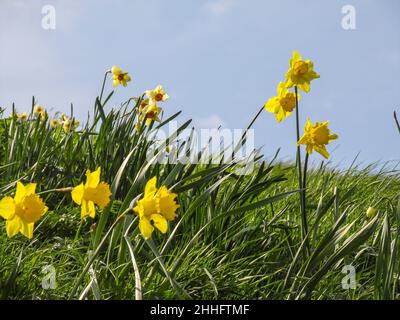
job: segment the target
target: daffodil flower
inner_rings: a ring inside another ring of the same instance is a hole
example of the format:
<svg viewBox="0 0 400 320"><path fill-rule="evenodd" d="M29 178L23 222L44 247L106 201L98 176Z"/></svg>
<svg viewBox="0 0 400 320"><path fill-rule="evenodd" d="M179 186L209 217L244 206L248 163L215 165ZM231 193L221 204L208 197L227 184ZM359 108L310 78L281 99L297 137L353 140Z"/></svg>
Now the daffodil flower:
<svg viewBox="0 0 400 320"><path fill-rule="evenodd" d="M9 238L13 237L19 232L30 239L33 237L34 223L38 221L47 211L48 209L42 199L35 193L36 187L35 183L24 185L20 182L17 182L15 197L4 197L0 202L0 216L6 219L6 231Z"/></svg>
<svg viewBox="0 0 400 320"><path fill-rule="evenodd" d="M63 126L63 128L65 133L69 133L70 131L74 131L79 125L81 123L74 118L68 118L67 116L63 115L62 114L62 118L65 119L61 122Z"/></svg>
<svg viewBox="0 0 400 320"><path fill-rule="evenodd" d="M158 190L156 186L157 177L152 177L146 184L143 198L137 201L137 204L133 211L139 216L139 229L143 236L146 240L150 238L155 228L157 228L161 233L165 234L168 229L168 225L167 221L171 221L175 219L176 211L179 206L175 201L177 195L169 191L166 186L161 186Z"/></svg>
<svg viewBox="0 0 400 320"><path fill-rule="evenodd" d="M127 82L131 82L131 78L127 72L123 72L122 69L116 66L111 67L111 71L113 75L112 79L113 81L113 86L115 87L121 84L122 85L125 87L127 86Z"/></svg>
<svg viewBox="0 0 400 320"><path fill-rule="evenodd" d="M145 99L143 100L142 100L139 106L139 112L141 113L149 104L149 99Z"/></svg>
<svg viewBox="0 0 400 320"><path fill-rule="evenodd" d="M57 127L60 123L57 119L52 119L50 122L50 126L53 128Z"/></svg>
<svg viewBox="0 0 400 320"><path fill-rule="evenodd" d="M146 90L145 93L149 100L155 102L163 102L169 99L168 93L167 95L160 84L153 90Z"/></svg>
<svg viewBox="0 0 400 320"><path fill-rule="evenodd" d="M66 116L63 112L60 116L60 120L61 122L65 121L69 119L68 116Z"/></svg>
<svg viewBox="0 0 400 320"><path fill-rule="evenodd" d="M313 62L310 60L302 60L300 54L294 50L292 59L290 61L290 67L286 74L286 86L289 88L296 86L305 92L309 92L310 88L310 82L315 79L320 77L320 75L316 73L313 69Z"/></svg>
<svg viewBox="0 0 400 320"><path fill-rule="evenodd" d="M95 205L102 209L108 204L110 200L111 192L108 184L104 182L100 182L101 169L99 166L96 171L92 172L89 170L87 170L86 175L86 183L84 184L82 183L73 189L71 194L73 201L77 204L81 206L81 217L82 219L89 215L91 218L95 218Z"/></svg>
<svg viewBox="0 0 400 320"><path fill-rule="evenodd" d="M29 116L27 112L20 112L22 113L18 113L17 116L17 120L21 122L23 122L27 121L27 120Z"/></svg>
<svg viewBox="0 0 400 320"><path fill-rule="evenodd" d="M327 159L329 157L329 153L327 151L325 146L330 142L338 138L337 134L331 134L331 133L328 127L328 121L321 123L316 122L313 126L310 120L308 117L303 136L302 136L298 142L298 145L306 145L306 150L309 155L313 153L313 149Z"/></svg>
<svg viewBox="0 0 400 320"><path fill-rule="evenodd" d="M295 93L288 91L284 82L280 82L277 88L277 93L278 95L271 98L266 102L264 106L267 111L275 114L275 117L278 122L280 122L284 119L289 116L296 106L296 98ZM298 95L298 100L300 99L300 95Z"/></svg>
<svg viewBox="0 0 400 320"><path fill-rule="evenodd" d="M33 111L34 115L35 115L42 118L43 120L46 116L46 112L45 108L41 105L38 104L34 106L34 110Z"/></svg>
<svg viewBox="0 0 400 320"><path fill-rule="evenodd" d="M150 101L150 104L143 108L142 112L141 110L140 120L143 121L145 117L146 119L145 125L148 126L154 121L161 122L160 118L157 116L161 113L162 109L158 107L154 101Z"/></svg>

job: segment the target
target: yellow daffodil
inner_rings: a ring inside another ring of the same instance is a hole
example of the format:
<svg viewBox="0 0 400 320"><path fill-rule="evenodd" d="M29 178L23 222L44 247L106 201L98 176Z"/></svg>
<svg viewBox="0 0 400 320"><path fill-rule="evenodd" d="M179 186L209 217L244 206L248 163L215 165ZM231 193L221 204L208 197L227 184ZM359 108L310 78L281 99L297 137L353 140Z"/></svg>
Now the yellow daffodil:
<svg viewBox="0 0 400 320"><path fill-rule="evenodd" d="M164 88L160 85L159 85L153 90L146 90L146 95L150 101L158 102L162 101L162 102L166 101L169 97L165 92L163 89Z"/></svg>
<svg viewBox="0 0 400 320"><path fill-rule="evenodd" d="M373 218L376 215L377 211L375 208L371 207L370 206L367 210L366 215L368 219L369 219Z"/></svg>
<svg viewBox="0 0 400 320"><path fill-rule="evenodd" d="M71 131L72 127L72 121L68 119L68 120L63 121L63 128L66 133L69 133Z"/></svg>
<svg viewBox="0 0 400 320"><path fill-rule="evenodd" d="M329 154L327 151L325 146L331 141L336 139L339 137L335 134L331 134L331 133L328 127L328 121L321 123L316 122L313 126L308 117L304 131L304 135L300 139L298 142L298 145L302 144L306 146L306 150L308 154L311 154L314 150L322 155L323 157L328 158Z"/></svg>
<svg viewBox="0 0 400 320"><path fill-rule="evenodd" d="M34 110L33 111L34 115L35 115L42 118L43 120L46 116L46 112L45 108L41 105L38 104L34 106Z"/></svg>
<svg viewBox="0 0 400 320"><path fill-rule="evenodd" d="M167 221L171 221L175 219L176 211L179 206L176 202L175 199L177 195L169 191L166 186L161 186L158 190L156 186L157 182L157 177L154 177L148 181L145 187L143 198L137 201L137 204L133 211L139 216L139 229L146 240L150 238L154 230L154 227L158 229L161 233L165 234L168 229L168 225Z"/></svg>
<svg viewBox="0 0 400 320"><path fill-rule="evenodd" d="M86 183L84 184L82 183L73 189L71 194L73 201L77 204L81 206L81 217L82 219L88 215L92 218L96 217L95 216L95 205L102 209L108 204L110 200L111 192L108 184L104 182L100 182L101 169L99 166L96 171L92 172L89 170L87 170L86 175Z"/></svg>
<svg viewBox="0 0 400 320"><path fill-rule="evenodd" d="M286 86L289 88L296 86L305 92L309 92L310 88L310 83L312 80L320 77L320 75L316 73L313 69L313 62L310 60L302 60L300 54L294 50L292 59L290 61L290 67L286 75Z"/></svg>
<svg viewBox="0 0 400 320"><path fill-rule="evenodd" d="M278 95L271 98L266 102L264 106L267 111L274 113L277 121L280 122L284 119L289 116L296 106L296 98L295 93L288 91L284 82L280 82L277 88ZM298 100L300 100L300 96L298 93Z"/></svg>
<svg viewBox="0 0 400 320"><path fill-rule="evenodd" d="M27 121L27 120L29 116L27 112L20 112L22 113L18 113L17 116L17 120L23 122Z"/></svg>
<svg viewBox="0 0 400 320"><path fill-rule="evenodd" d="M60 118L60 122L61 122L65 121L69 119L68 116L67 116L63 113L61 113Z"/></svg>
<svg viewBox="0 0 400 320"><path fill-rule="evenodd" d="M149 102L151 103L143 109L141 113L140 119L142 122L145 117L146 119L145 125L148 126L154 121L161 122L160 118L157 116L161 113L162 109L158 107L154 101L153 102Z"/></svg>
<svg viewBox="0 0 400 320"><path fill-rule="evenodd" d="M50 126L53 128L57 127L60 123L57 119L52 119L50 122Z"/></svg>
<svg viewBox="0 0 400 320"><path fill-rule="evenodd" d="M4 197L0 202L0 214L6 221L6 231L9 238L13 237L19 232L30 239L33 237L34 223L40 219L47 211L48 209L42 199L35 193L36 187L35 183L24 185L20 182L17 182L15 197Z"/></svg>
<svg viewBox="0 0 400 320"><path fill-rule="evenodd" d="M75 118L71 118L65 117L65 119L66 120L62 121L63 128L65 132L65 133L69 133L70 131L74 131L79 125L80 123Z"/></svg>
<svg viewBox="0 0 400 320"><path fill-rule="evenodd" d="M145 99L143 100L142 100L139 106L139 112L142 112L149 104L149 99Z"/></svg>
<svg viewBox="0 0 400 320"><path fill-rule="evenodd" d="M122 69L116 66L111 67L111 71L113 75L112 79L113 81L113 86L115 87L121 84L122 85L125 87L127 86L127 82L131 82L131 78L127 72L123 72Z"/></svg>

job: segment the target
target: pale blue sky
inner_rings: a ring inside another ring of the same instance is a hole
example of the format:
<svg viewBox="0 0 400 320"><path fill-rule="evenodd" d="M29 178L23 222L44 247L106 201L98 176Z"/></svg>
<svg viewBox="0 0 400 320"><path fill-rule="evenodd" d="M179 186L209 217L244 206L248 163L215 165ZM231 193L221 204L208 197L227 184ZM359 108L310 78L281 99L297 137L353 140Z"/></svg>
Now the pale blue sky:
<svg viewBox="0 0 400 320"><path fill-rule="evenodd" d="M130 72L133 78L128 88L118 87L113 104L162 83L171 98L163 107L167 115L182 109L181 121L191 118L202 127L216 126L221 123L228 128L244 128L263 103L275 93L278 82L284 79L292 51L296 49L307 59L312 59L321 78L313 81L310 94L303 94L300 109L303 126L308 115L313 122L328 120L333 131L339 134L339 140L328 147L334 164L341 162L348 163L361 151L359 159L367 163L378 160L400 160L400 139L391 116L395 107L400 113L400 1L394 0L325 1L315 0L270 1L254 0L184 0L116 1L84 0L44 1L0 0L0 106L10 107L14 101L19 111L29 110L32 94L46 107L55 111L68 111L71 101L75 106L75 111L81 119L92 109L94 100L99 91L104 71L115 64ZM282 147L281 157L289 157L294 154L294 116L277 125L272 114L264 112L255 125L256 142L267 156L273 154L278 147ZM49 31L42 28L42 5L52 4L56 10L56 30ZM356 30L344 30L341 26L342 15L341 10L344 5L353 5L356 10ZM320 161L321 157L316 154L313 159Z"/></svg>

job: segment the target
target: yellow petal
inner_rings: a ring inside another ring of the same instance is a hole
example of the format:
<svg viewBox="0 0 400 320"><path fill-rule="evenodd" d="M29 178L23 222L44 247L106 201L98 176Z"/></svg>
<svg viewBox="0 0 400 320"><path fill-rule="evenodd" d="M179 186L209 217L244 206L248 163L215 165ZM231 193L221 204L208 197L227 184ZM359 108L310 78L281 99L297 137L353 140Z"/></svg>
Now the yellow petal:
<svg viewBox="0 0 400 320"><path fill-rule="evenodd" d="M26 185L25 186L25 196L32 195L30 194L35 194L36 187L36 183L30 183Z"/></svg>
<svg viewBox="0 0 400 320"><path fill-rule="evenodd" d="M121 74L122 72L121 68L118 67L114 65L115 66L112 66L111 70L112 74L117 75Z"/></svg>
<svg viewBox="0 0 400 320"><path fill-rule="evenodd" d="M100 181L101 168L99 166L94 172L90 172L90 170L87 170L86 175L87 178L85 186L86 188L90 187L91 188L96 188L98 185Z"/></svg>
<svg viewBox="0 0 400 320"><path fill-rule="evenodd" d="M14 199L10 197L5 197L1 200L0 201L0 216L4 218L5 219L12 219L15 213L15 206Z"/></svg>
<svg viewBox="0 0 400 320"><path fill-rule="evenodd" d="M286 112L283 108L279 108L275 114L275 117L277 121L277 122L281 122L283 120L289 115L290 115L290 112Z"/></svg>
<svg viewBox="0 0 400 320"><path fill-rule="evenodd" d="M313 150L313 149L312 145L307 145L306 147L306 151L310 156L312 154Z"/></svg>
<svg viewBox="0 0 400 320"><path fill-rule="evenodd" d="M281 96L282 95L287 91L286 86L284 82L280 82L278 85L277 90L278 96Z"/></svg>
<svg viewBox="0 0 400 320"><path fill-rule="evenodd" d="M144 209L142 204L141 206L138 202L138 205L133 208L133 210L137 215L141 217L142 216L144 215Z"/></svg>
<svg viewBox="0 0 400 320"><path fill-rule="evenodd" d="M310 90L310 86L309 82L305 82L301 84L298 84L298 88L304 91L305 92L309 92Z"/></svg>
<svg viewBox="0 0 400 320"><path fill-rule="evenodd" d="M147 218L143 216L144 217L140 218L139 225L139 229L143 236L146 240L150 238L154 229L150 222Z"/></svg>
<svg viewBox="0 0 400 320"><path fill-rule="evenodd" d="M76 187L72 190L71 195L73 200L76 204L81 205L84 194L85 189L83 183L82 183Z"/></svg>
<svg viewBox="0 0 400 320"><path fill-rule="evenodd" d="M95 218L95 205L93 201L89 201L87 202L88 206L88 214L91 218Z"/></svg>
<svg viewBox="0 0 400 320"><path fill-rule="evenodd" d="M338 135L336 134L333 134L329 135L329 142L338 138Z"/></svg>
<svg viewBox="0 0 400 320"><path fill-rule="evenodd" d="M32 239L33 235L34 225L34 223L28 223L21 220L21 226L20 230L21 234L22 234L27 237L27 238Z"/></svg>
<svg viewBox="0 0 400 320"><path fill-rule="evenodd" d="M147 197L154 196L155 193L157 189L156 190L157 177L155 176L149 180L146 184L145 188L145 192L144 196Z"/></svg>
<svg viewBox="0 0 400 320"><path fill-rule="evenodd" d="M13 218L6 221L6 229L8 237L10 238L14 236L20 231L22 224L22 222L20 218L16 215Z"/></svg>
<svg viewBox="0 0 400 320"><path fill-rule="evenodd" d="M315 146L314 148L316 152L320 153L323 157L327 159L329 158L329 154L326 149L325 145L320 145L322 146Z"/></svg>
<svg viewBox="0 0 400 320"><path fill-rule="evenodd" d="M277 98L276 96L269 99L264 106L265 109L269 112L270 112L274 113L277 107L279 107L279 103L278 96Z"/></svg>
<svg viewBox="0 0 400 320"><path fill-rule="evenodd" d="M86 200L83 200L81 204L81 219L84 219L88 214L88 204Z"/></svg>
<svg viewBox="0 0 400 320"><path fill-rule="evenodd" d="M294 52L293 50L292 58L290 60L290 68L292 68L297 61L301 60L301 57L299 53L295 50Z"/></svg>
<svg viewBox="0 0 400 320"><path fill-rule="evenodd" d="M298 145L302 144L306 144L308 139L307 135L305 134L304 134L297 143Z"/></svg>
<svg viewBox="0 0 400 320"><path fill-rule="evenodd" d="M312 128L312 124L310 119L311 118L307 117L307 122L305 128L306 131L310 130Z"/></svg>
<svg viewBox="0 0 400 320"><path fill-rule="evenodd" d="M293 62L295 62L301 60L301 56L298 51L294 50L293 53L293 57L292 55Z"/></svg>
<svg viewBox="0 0 400 320"><path fill-rule="evenodd" d="M16 192L14 199L15 203L19 203L22 202L22 201L25 196L25 191L26 193L25 187L22 183L18 181L17 183Z"/></svg>
<svg viewBox="0 0 400 320"><path fill-rule="evenodd" d="M150 218L154 225L160 232L164 234L166 233L168 229L168 225L167 221L162 215L158 214L152 214Z"/></svg>

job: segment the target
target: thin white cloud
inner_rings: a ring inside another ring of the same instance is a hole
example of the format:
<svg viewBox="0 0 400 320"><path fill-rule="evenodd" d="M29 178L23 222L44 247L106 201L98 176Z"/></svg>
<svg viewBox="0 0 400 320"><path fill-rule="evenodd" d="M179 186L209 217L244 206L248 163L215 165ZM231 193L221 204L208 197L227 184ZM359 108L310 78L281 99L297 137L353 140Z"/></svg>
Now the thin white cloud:
<svg viewBox="0 0 400 320"><path fill-rule="evenodd" d="M213 14L217 15L221 15L226 13L231 10L235 3L235 0L213 0L215 1L208 2L205 6L207 10Z"/></svg>
<svg viewBox="0 0 400 320"><path fill-rule="evenodd" d="M218 115L214 114L208 117L194 119L194 121L195 127L199 128L210 129L218 128L220 126L225 126L225 123Z"/></svg>

